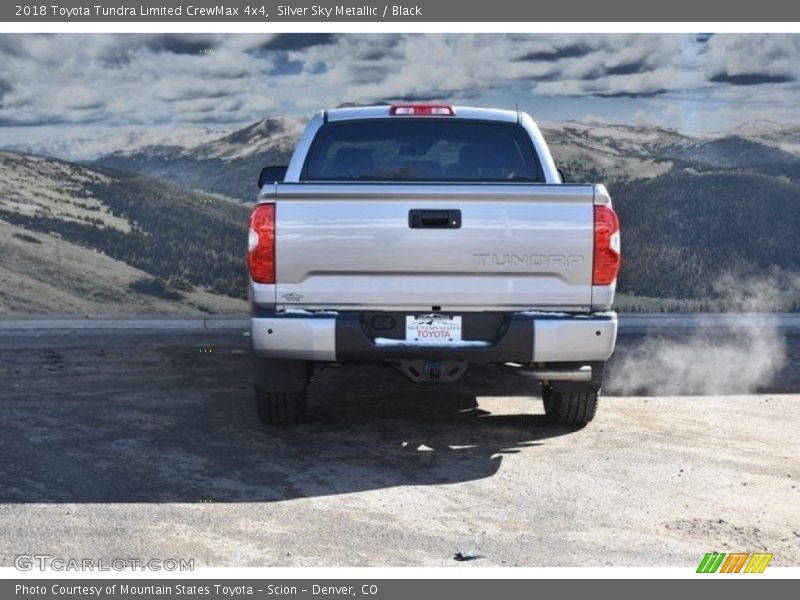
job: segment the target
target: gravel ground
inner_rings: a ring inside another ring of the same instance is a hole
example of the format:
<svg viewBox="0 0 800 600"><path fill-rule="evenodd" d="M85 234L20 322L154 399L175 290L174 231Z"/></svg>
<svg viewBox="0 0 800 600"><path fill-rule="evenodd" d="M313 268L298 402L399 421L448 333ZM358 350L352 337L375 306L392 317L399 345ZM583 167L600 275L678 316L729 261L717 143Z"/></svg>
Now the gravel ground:
<svg viewBox="0 0 800 600"><path fill-rule="evenodd" d="M454 386L419 387L385 367L325 369L310 388L310 421L294 428L265 431L258 426L250 396L247 338L230 334L125 335L39 332L32 334L2 333L0 348L0 566L12 566L15 555L41 553L66 557L194 558L197 566L482 566L695 566L707 551L771 551L774 566L800 566L800 395L789 393L694 397L603 397L596 421L582 431L547 426L536 390L528 381L479 367ZM453 561L457 552L474 551L483 558L467 562Z"/></svg>

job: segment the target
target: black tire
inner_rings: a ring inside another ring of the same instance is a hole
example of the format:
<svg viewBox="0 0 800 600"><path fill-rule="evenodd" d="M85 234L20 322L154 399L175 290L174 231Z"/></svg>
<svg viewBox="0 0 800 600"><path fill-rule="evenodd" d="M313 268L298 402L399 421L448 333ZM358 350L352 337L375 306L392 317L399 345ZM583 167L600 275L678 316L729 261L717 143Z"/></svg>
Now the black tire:
<svg viewBox="0 0 800 600"><path fill-rule="evenodd" d="M599 390L595 388L581 387L561 387L556 384L548 384L542 383L542 397L546 416L549 422L556 424L579 428L585 427L594 418L597 408Z"/></svg>
<svg viewBox="0 0 800 600"><path fill-rule="evenodd" d="M267 391L255 388L255 398L258 415L262 424L266 426L284 426L296 423L304 419L306 404L306 394L305 390L298 392L283 392Z"/></svg>

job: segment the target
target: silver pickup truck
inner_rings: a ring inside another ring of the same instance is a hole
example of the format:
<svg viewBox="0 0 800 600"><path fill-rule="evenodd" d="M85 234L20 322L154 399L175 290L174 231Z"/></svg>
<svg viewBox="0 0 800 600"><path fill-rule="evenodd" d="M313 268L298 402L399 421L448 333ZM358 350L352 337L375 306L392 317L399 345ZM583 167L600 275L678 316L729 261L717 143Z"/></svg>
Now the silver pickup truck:
<svg viewBox="0 0 800 600"><path fill-rule="evenodd" d="M620 262L619 223L603 184L565 184L532 117L522 112L452 106L445 104L397 104L323 111L311 119L287 167L265 167L259 179L260 192L250 222L248 257L255 395L260 418L264 424L288 424L303 418L306 390L317 365L328 363L380 363L395 367L417 382L452 382L465 373L470 363L490 363L540 382L545 412L551 422L581 428L594 417L605 363L615 348L618 318L611 310Z"/></svg>

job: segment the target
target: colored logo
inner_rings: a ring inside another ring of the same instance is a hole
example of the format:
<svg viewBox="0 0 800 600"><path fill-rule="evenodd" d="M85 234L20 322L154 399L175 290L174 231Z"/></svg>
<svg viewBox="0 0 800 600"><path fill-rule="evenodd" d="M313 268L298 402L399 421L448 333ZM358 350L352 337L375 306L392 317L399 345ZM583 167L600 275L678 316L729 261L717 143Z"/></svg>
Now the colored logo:
<svg viewBox="0 0 800 600"><path fill-rule="evenodd" d="M713 552L705 554L695 572L700 573L763 573L773 556L773 553L748 553L744 552L734 553L724 553Z"/></svg>

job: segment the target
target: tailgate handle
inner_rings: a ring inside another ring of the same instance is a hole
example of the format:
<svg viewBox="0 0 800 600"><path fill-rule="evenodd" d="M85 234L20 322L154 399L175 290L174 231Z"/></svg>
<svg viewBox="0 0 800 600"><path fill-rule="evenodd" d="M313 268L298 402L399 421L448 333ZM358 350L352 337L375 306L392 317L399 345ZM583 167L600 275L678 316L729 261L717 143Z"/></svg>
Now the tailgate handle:
<svg viewBox="0 0 800 600"><path fill-rule="evenodd" d="M428 209L413 209L409 211L409 228L461 228L461 211L457 209L446 210Z"/></svg>

